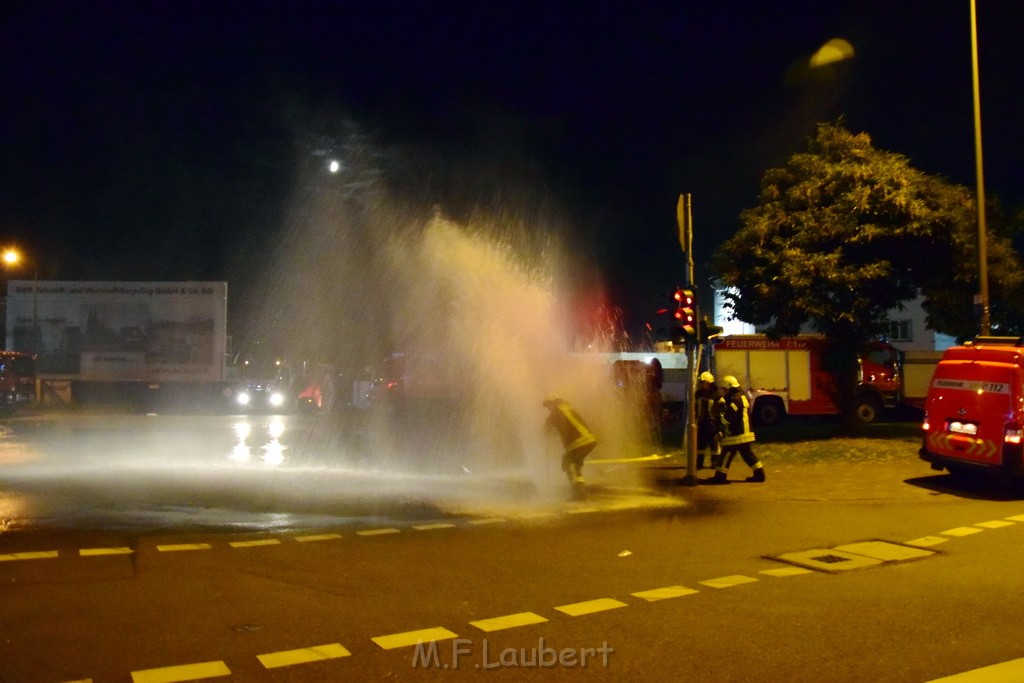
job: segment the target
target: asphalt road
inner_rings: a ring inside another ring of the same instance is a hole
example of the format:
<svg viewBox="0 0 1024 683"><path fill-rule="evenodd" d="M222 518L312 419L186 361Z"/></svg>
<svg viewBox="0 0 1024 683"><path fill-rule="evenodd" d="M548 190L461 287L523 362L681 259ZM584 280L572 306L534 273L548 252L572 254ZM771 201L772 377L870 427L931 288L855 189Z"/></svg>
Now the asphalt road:
<svg viewBox="0 0 1024 683"><path fill-rule="evenodd" d="M464 676L603 680L774 681L926 681L1024 657L1016 628L1024 599L1021 544L1024 539L1024 493L985 482L958 483L933 473L910 451L905 460L861 463L847 459L810 466L767 461L768 483L719 486L614 486L623 465L587 465L594 485L589 501L574 504L539 494L516 477L427 477L345 460L313 467L312 451L344 452L346 443L293 423L294 442L281 434L281 459L268 470L262 436L254 441L243 466L227 420L179 417L145 422L142 416L13 423L0 444L0 681L165 681L216 678L244 681L439 680ZM746 476L737 462L732 477Z"/></svg>

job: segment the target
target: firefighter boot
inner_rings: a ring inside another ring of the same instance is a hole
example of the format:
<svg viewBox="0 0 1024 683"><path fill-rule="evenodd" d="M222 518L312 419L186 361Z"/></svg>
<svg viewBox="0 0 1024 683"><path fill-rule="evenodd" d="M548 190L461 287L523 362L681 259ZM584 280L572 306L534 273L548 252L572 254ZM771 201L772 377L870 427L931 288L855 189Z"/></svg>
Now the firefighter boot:
<svg viewBox="0 0 1024 683"><path fill-rule="evenodd" d="M728 483L727 477L727 473L721 470L717 470L714 475L714 476L704 481L708 484L715 484L715 485Z"/></svg>
<svg viewBox="0 0 1024 683"><path fill-rule="evenodd" d="M749 482L755 482L760 483L766 481L766 477L765 472L763 467L758 467L753 470L752 476L749 477L745 480Z"/></svg>

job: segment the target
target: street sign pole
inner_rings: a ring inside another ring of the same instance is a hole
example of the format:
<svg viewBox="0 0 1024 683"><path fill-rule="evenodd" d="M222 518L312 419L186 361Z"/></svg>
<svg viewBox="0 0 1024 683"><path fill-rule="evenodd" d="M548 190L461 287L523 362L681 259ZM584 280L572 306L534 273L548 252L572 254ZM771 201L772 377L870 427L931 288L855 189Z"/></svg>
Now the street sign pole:
<svg viewBox="0 0 1024 683"><path fill-rule="evenodd" d="M686 347L688 376L685 441L687 461L687 473L683 480L686 485L695 485L699 482L696 473L697 427L695 417L695 398L699 341L687 341ZM677 204L677 219L680 243L687 260L686 285L695 290L694 277L692 211L691 194L680 194ZM699 321L699 313L695 316Z"/></svg>

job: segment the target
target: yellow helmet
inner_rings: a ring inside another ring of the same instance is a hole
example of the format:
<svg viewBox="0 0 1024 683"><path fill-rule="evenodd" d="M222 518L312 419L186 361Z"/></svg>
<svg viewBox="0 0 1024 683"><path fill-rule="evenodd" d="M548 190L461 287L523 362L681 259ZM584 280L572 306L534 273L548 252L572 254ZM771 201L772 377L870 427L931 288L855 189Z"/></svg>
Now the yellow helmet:
<svg viewBox="0 0 1024 683"><path fill-rule="evenodd" d="M736 377L729 375L723 377L723 384L731 388L740 388L740 384Z"/></svg>
<svg viewBox="0 0 1024 683"><path fill-rule="evenodd" d="M715 381L714 375L711 372L705 371L700 374L699 379L702 382L713 384Z"/></svg>

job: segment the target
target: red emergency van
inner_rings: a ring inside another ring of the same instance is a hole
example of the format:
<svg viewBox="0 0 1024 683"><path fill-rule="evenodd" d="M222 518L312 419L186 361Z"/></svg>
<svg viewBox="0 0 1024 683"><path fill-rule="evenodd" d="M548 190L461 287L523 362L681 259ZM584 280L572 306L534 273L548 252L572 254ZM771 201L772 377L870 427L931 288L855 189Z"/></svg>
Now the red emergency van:
<svg viewBox="0 0 1024 683"><path fill-rule="evenodd" d="M985 472L1012 477L1024 475L1022 464L1022 436L1024 432L1024 338L996 337L978 337L972 342L946 350L935 370L926 400L922 444L919 455L935 469L945 469L954 474Z"/></svg>

